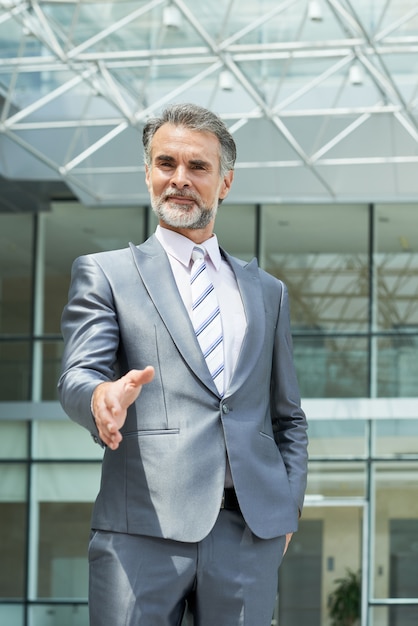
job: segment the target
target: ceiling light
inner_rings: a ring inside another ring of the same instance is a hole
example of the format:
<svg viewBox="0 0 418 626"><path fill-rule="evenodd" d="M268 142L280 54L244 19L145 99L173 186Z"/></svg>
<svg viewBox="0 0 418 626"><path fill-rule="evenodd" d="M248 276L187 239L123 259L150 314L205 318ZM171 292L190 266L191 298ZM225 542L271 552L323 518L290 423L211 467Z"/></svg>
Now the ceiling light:
<svg viewBox="0 0 418 626"><path fill-rule="evenodd" d="M354 64L350 66L349 73L349 77L350 83L354 86L358 86L363 85L364 81L364 76L363 71L360 65L356 64Z"/></svg>
<svg viewBox="0 0 418 626"><path fill-rule="evenodd" d="M180 29L181 25L181 14L179 10L175 5L169 5L164 8L163 13L163 25L168 28Z"/></svg>
<svg viewBox="0 0 418 626"><path fill-rule="evenodd" d="M227 70L224 70L219 73L219 88L225 91L231 91L233 88L233 81L231 73Z"/></svg>
<svg viewBox="0 0 418 626"><path fill-rule="evenodd" d="M322 21L322 18L323 19L321 6L318 0L310 0L310 1L308 5L308 16L310 20L315 21Z"/></svg>

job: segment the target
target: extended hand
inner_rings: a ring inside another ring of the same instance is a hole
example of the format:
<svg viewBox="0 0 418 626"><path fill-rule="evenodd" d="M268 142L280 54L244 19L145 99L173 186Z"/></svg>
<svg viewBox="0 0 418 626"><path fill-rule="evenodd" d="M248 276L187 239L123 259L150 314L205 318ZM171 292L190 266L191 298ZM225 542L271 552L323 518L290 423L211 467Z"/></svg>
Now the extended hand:
<svg viewBox="0 0 418 626"><path fill-rule="evenodd" d="M143 385L150 382L154 376L154 368L149 366L142 370L132 370L116 381L112 382L105 382L98 385L93 393L92 404L93 413L99 433L100 438L107 446L113 450L117 449L122 439L120 429L123 425L125 421L128 407L136 400L140 393Z"/></svg>

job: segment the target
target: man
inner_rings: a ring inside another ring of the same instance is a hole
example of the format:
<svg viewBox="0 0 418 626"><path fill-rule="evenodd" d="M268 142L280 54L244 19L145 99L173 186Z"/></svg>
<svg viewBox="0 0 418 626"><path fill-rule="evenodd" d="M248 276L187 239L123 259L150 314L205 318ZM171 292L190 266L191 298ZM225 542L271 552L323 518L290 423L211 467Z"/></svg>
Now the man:
<svg viewBox="0 0 418 626"><path fill-rule="evenodd" d="M196 105L175 105L145 125L143 135L147 184L159 225L154 236L138 247L80 257L74 264L71 287L62 322L65 350L59 388L62 405L71 418L90 430L95 440L105 446L100 493L95 503L89 549L91 626L179 626L187 605L197 626L270 626L276 594L278 568L293 532L297 529L306 483L307 449L306 420L302 409L293 365L287 293L283 283L258 268L255 260L245 264L220 249L213 231L217 208L231 188L236 153L234 140L219 117ZM194 329L194 316L200 305L191 285L208 275L211 282L201 290L217 300L213 317L222 327L213 343L209 367Z"/></svg>

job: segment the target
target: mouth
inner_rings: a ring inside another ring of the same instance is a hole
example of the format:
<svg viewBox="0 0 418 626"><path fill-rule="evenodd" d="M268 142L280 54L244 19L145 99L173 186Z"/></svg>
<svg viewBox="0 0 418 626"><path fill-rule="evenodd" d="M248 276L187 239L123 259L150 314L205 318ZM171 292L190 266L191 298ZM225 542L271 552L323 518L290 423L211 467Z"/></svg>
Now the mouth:
<svg viewBox="0 0 418 626"><path fill-rule="evenodd" d="M194 204L195 204L195 200L193 197L180 195L169 195L165 197L165 202L170 203L176 204L177 205L190 206Z"/></svg>

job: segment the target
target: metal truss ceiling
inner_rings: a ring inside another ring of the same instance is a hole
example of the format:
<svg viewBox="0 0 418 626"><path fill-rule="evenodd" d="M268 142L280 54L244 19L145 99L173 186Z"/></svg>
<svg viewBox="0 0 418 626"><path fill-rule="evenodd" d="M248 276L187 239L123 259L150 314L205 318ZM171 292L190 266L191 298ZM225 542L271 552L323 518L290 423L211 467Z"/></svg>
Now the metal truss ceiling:
<svg viewBox="0 0 418 626"><path fill-rule="evenodd" d="M141 133L144 120L160 111L167 102L193 101L220 113L237 140L239 157L231 200L235 202L270 202L415 201L418 191L418 3L414 0L122 0L113 2L86 0L0 0L0 175L13 180L63 181L85 205L146 203L148 196L143 180Z"/></svg>

